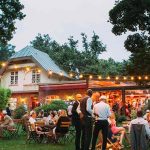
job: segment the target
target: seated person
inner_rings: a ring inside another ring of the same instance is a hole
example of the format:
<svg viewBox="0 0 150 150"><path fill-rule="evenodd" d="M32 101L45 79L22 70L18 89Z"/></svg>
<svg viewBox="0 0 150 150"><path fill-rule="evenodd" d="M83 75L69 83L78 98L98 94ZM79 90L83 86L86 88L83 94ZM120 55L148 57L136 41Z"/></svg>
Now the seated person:
<svg viewBox="0 0 150 150"><path fill-rule="evenodd" d="M123 143L123 138L125 137L128 143L130 143L128 138L126 134L125 128L123 127L118 127L116 126L115 115L114 113L111 113L111 115L109 119L111 130L114 135L120 133L121 134L120 137L120 143L119 141L120 145L122 145L122 147L125 147L121 144Z"/></svg>
<svg viewBox="0 0 150 150"><path fill-rule="evenodd" d="M68 128L66 127L61 127L61 123L64 122L70 122L70 120L68 116L67 115L67 114L65 110L61 110L61 112L57 122L56 121L56 126L53 130L53 132L54 136L56 132L60 133L58 132L63 133L64 133L68 132Z"/></svg>
<svg viewBox="0 0 150 150"><path fill-rule="evenodd" d="M22 116L22 120L23 130L26 131L27 122L29 121L29 115L27 111L24 112L26 113Z"/></svg>
<svg viewBox="0 0 150 150"><path fill-rule="evenodd" d="M48 116L48 113L46 112L44 112L44 115L43 120L45 124L45 125L49 125L50 119Z"/></svg>
<svg viewBox="0 0 150 150"><path fill-rule="evenodd" d="M41 133L42 135L43 131L42 133L42 128L38 126L36 126L36 119L35 121L37 114L36 116L36 112L35 111L31 111L30 114L29 122L31 126L31 129L30 130L32 131L40 134Z"/></svg>
<svg viewBox="0 0 150 150"><path fill-rule="evenodd" d="M57 121L55 117L55 113L53 112L51 112L50 115L50 119L49 124L51 125L55 125Z"/></svg>
<svg viewBox="0 0 150 150"><path fill-rule="evenodd" d="M138 110L137 113L137 118L132 120L130 123L129 127L129 131L130 133L132 124L144 124L145 126L146 133L149 138L150 138L150 130L149 126L148 121L143 118L143 114L142 110Z"/></svg>
<svg viewBox="0 0 150 150"><path fill-rule="evenodd" d="M2 136L2 133L3 129L7 129L14 128L14 123L11 117L7 115L7 114L6 110L3 110L2 112L4 116L4 118L0 126L0 136Z"/></svg>
<svg viewBox="0 0 150 150"><path fill-rule="evenodd" d="M38 114L37 118L43 118L44 116L44 110L40 110Z"/></svg>

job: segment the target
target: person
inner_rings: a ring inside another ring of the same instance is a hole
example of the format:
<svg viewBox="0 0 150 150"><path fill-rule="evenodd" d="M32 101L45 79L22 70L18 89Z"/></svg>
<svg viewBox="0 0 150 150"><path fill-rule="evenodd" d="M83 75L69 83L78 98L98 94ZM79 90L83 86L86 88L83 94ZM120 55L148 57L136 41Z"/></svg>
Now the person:
<svg viewBox="0 0 150 150"><path fill-rule="evenodd" d="M137 113L137 118L132 120L130 123L129 128L129 132L131 132L131 128L132 124L144 124L145 126L146 133L149 138L150 138L150 130L149 126L148 121L143 118L143 114L142 110L138 110Z"/></svg>
<svg viewBox="0 0 150 150"><path fill-rule="evenodd" d="M120 140L120 142L119 142L122 148L124 148L124 145L122 144L123 142L123 138L125 137L128 143L129 144L130 144L129 141L128 136L127 138L126 132L124 127L117 127L116 125L115 114L113 113L112 112L109 118L109 121L112 132L114 135L120 133L121 133Z"/></svg>
<svg viewBox="0 0 150 150"><path fill-rule="evenodd" d="M36 119L36 112L32 110L30 113L29 122L31 125L31 129L32 131L36 131L36 125L35 127Z"/></svg>
<svg viewBox="0 0 150 150"><path fill-rule="evenodd" d="M37 117L39 118L43 118L44 116L44 110L40 110Z"/></svg>
<svg viewBox="0 0 150 150"><path fill-rule="evenodd" d="M72 109L73 105L70 103L67 109L68 115L71 119L72 116Z"/></svg>
<svg viewBox="0 0 150 150"><path fill-rule="evenodd" d="M70 119L67 115L66 111L65 110L61 110L61 113L55 125L57 126L53 129L53 133L56 139L56 133L66 133L67 132L69 128L63 128L60 126L62 122L70 122Z"/></svg>
<svg viewBox="0 0 150 150"><path fill-rule="evenodd" d="M4 119L0 126L0 137L2 137L2 133L3 129L7 129L12 128L14 127L14 123L12 119L8 114L7 116L7 112L8 111L4 110L2 112L4 116Z"/></svg>
<svg viewBox="0 0 150 150"><path fill-rule="evenodd" d="M93 92L91 89L88 89L87 92L87 96L86 96L81 100L80 104L80 108L81 112L79 113L80 115L82 130L81 148L81 150L89 150L90 145L91 141L92 133L92 99L91 99Z"/></svg>
<svg viewBox="0 0 150 150"><path fill-rule="evenodd" d="M27 123L29 120L29 116L28 111L25 111L25 113L22 117L22 120L23 130L26 131Z"/></svg>
<svg viewBox="0 0 150 150"><path fill-rule="evenodd" d="M99 103L100 93L99 92L95 92L94 94L93 92L92 98L93 102L93 106L98 103Z"/></svg>
<svg viewBox="0 0 150 150"><path fill-rule="evenodd" d="M146 110L146 114L142 117L146 120L147 120L147 116L150 112L150 110Z"/></svg>
<svg viewBox="0 0 150 150"><path fill-rule="evenodd" d="M146 119L148 122L150 127L150 111L147 116L147 119Z"/></svg>
<svg viewBox="0 0 150 150"><path fill-rule="evenodd" d="M8 104L7 108L6 106L6 111L8 116L11 116L10 104Z"/></svg>
<svg viewBox="0 0 150 150"><path fill-rule="evenodd" d="M50 117L48 117L48 113L46 112L44 112L44 115L43 120L45 125L49 125L50 121Z"/></svg>
<svg viewBox="0 0 150 150"><path fill-rule="evenodd" d="M0 121L1 123L4 118L4 116L1 109L0 110Z"/></svg>
<svg viewBox="0 0 150 150"><path fill-rule="evenodd" d="M73 105L72 110L72 123L75 127L76 132L75 143L75 148L76 150L80 150L81 148L81 122L78 109L80 108L80 102L82 98L82 95L80 94L76 94L76 100Z"/></svg>
<svg viewBox="0 0 150 150"><path fill-rule="evenodd" d="M95 116L97 116L96 118L95 125L93 133L92 146L92 150L95 150L95 148L97 140L98 135L100 130L102 130L102 135L103 141L102 146L102 150L106 150L107 141L108 127L109 123L108 122L108 118L110 115L111 114L109 105L105 103L107 102L106 101L107 97L103 95L100 98L100 102L94 105L93 112Z"/></svg>

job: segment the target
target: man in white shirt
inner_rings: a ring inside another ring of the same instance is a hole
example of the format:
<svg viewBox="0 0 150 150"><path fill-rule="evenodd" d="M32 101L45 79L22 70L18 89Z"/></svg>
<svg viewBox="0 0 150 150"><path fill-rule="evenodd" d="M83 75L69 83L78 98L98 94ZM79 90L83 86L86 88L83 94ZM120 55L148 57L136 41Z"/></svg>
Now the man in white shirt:
<svg viewBox="0 0 150 150"><path fill-rule="evenodd" d="M107 104L106 103L106 98L107 100L106 96L102 95L100 98L100 102L94 105L93 111L95 116L96 116L95 126L94 129L93 134L92 145L92 149L90 150L95 150L96 143L98 135L100 130L102 130L103 142L102 146L102 150L105 150L106 149L107 141L108 127L109 123L108 122L108 118L110 115L111 114L109 105Z"/></svg>

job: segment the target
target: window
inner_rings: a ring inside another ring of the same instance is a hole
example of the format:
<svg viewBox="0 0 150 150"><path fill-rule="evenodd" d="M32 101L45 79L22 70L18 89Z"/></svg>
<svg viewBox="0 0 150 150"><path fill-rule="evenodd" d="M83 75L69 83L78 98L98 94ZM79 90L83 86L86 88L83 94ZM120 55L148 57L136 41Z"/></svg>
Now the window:
<svg viewBox="0 0 150 150"><path fill-rule="evenodd" d="M14 71L16 72L11 72L10 80L10 84L13 85L19 84L18 83L18 71Z"/></svg>
<svg viewBox="0 0 150 150"><path fill-rule="evenodd" d="M35 70L33 70L32 73L32 83L39 83L40 81L40 72Z"/></svg>

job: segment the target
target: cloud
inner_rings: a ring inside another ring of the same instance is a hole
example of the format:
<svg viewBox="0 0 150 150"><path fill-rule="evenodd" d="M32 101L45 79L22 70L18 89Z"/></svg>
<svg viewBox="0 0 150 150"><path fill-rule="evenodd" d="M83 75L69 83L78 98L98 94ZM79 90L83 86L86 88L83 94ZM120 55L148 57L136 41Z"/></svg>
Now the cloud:
<svg viewBox="0 0 150 150"><path fill-rule="evenodd" d="M107 22L108 18L109 18L108 14L109 10L114 6L114 0L42 0L44 1L38 0L21 0L25 7L23 11L26 15L25 19L21 21L17 21L16 25L17 27L16 33L13 38L11 42L12 44L16 45L17 51L24 47L32 41L38 33L45 34L49 34L52 38L61 43L66 42L68 37L72 35L77 39L82 40L80 35L82 31L87 34L90 39L94 31L99 35L102 42L107 45L107 52L101 56L107 58L111 57L119 61L123 59L128 59L129 53L127 53L123 46L123 42L126 36L116 37L111 31L112 26Z"/></svg>

